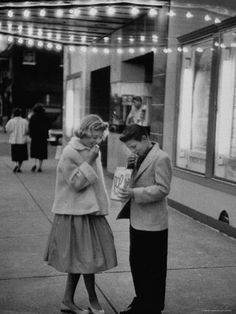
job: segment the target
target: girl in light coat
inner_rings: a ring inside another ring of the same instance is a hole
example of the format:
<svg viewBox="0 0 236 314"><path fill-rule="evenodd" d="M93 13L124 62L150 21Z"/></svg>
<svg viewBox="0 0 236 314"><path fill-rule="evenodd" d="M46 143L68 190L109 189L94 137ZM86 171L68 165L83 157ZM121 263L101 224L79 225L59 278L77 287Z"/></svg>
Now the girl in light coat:
<svg viewBox="0 0 236 314"><path fill-rule="evenodd" d="M9 135L9 142L11 145L11 155L12 161L16 162L16 164L13 170L13 172L21 172L21 167L23 163L23 161L28 160L27 136L28 132L28 121L25 119L21 117L21 109L19 108L15 108L13 112L13 118L12 118L7 122L6 127L6 131Z"/></svg>
<svg viewBox="0 0 236 314"><path fill-rule="evenodd" d="M59 271L68 273L66 287L64 297L61 306L61 311L82 314L88 313L101 314L105 313L99 303L95 290L95 273L107 270L117 265L116 251L115 251L113 235L109 225L105 217L108 213L109 201L105 186L99 146L97 145L102 139L107 126L98 115L88 115L82 120L79 128L75 133L75 135L64 149L57 167L57 171L55 197L52 211L55 215L50 235L45 259L48 263ZM83 274L85 284L89 297L89 311L81 308L74 303L74 295L80 275Z"/></svg>

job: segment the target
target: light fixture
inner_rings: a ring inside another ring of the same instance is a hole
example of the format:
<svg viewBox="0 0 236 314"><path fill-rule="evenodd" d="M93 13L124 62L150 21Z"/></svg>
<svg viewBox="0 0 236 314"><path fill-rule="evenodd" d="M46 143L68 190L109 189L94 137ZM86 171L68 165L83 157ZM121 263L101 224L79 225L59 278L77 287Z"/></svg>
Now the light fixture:
<svg viewBox="0 0 236 314"><path fill-rule="evenodd" d="M150 17L154 17L157 16L158 12L156 9L152 8L151 8L148 13L148 14Z"/></svg>
<svg viewBox="0 0 236 314"><path fill-rule="evenodd" d="M199 47L197 47L196 51L200 53L202 53L204 51L203 48Z"/></svg>
<svg viewBox="0 0 236 314"><path fill-rule="evenodd" d="M18 33L21 34L23 30L23 27L21 23L19 26L18 24L17 30L18 28Z"/></svg>
<svg viewBox="0 0 236 314"><path fill-rule="evenodd" d="M98 51L99 50L95 47L93 47L92 50L93 53L97 53Z"/></svg>
<svg viewBox="0 0 236 314"><path fill-rule="evenodd" d="M75 47L73 46L69 46L69 50L70 52L74 52L75 51Z"/></svg>
<svg viewBox="0 0 236 314"><path fill-rule="evenodd" d="M43 32L41 28L39 28L37 32L37 34L40 38L43 34Z"/></svg>
<svg viewBox="0 0 236 314"><path fill-rule="evenodd" d="M10 22L7 23L8 29L8 31L11 31L12 29L12 23Z"/></svg>
<svg viewBox="0 0 236 314"><path fill-rule="evenodd" d="M61 18L62 17L64 13L62 9L57 9L55 15L57 16L55 17Z"/></svg>
<svg viewBox="0 0 236 314"><path fill-rule="evenodd" d="M79 16L81 11L79 10L81 9L77 8L73 10L73 15L75 16Z"/></svg>
<svg viewBox="0 0 236 314"><path fill-rule="evenodd" d="M91 7L93 8L90 8L89 13L89 15L94 16L97 14L97 9L95 7Z"/></svg>
<svg viewBox="0 0 236 314"><path fill-rule="evenodd" d="M86 52L87 51L87 47L85 46L81 46L81 50L82 52Z"/></svg>
<svg viewBox="0 0 236 314"><path fill-rule="evenodd" d="M28 28L28 35L32 35L33 33L33 28L34 27L30 26Z"/></svg>
<svg viewBox="0 0 236 314"><path fill-rule="evenodd" d="M114 15L116 11L114 7L108 7L107 10L107 15L112 16Z"/></svg>
<svg viewBox="0 0 236 314"><path fill-rule="evenodd" d="M140 47L139 51L140 49L140 52L144 53L146 50L144 47Z"/></svg>
<svg viewBox="0 0 236 314"><path fill-rule="evenodd" d="M139 13L140 12L138 8L136 7L132 7L130 11L131 15L133 16L137 16Z"/></svg>
<svg viewBox="0 0 236 314"><path fill-rule="evenodd" d="M122 40L122 37L118 37L117 40L119 42L123 41Z"/></svg>
<svg viewBox="0 0 236 314"><path fill-rule="evenodd" d="M56 34L56 39L59 40L61 39L61 34L59 33Z"/></svg>
<svg viewBox="0 0 236 314"><path fill-rule="evenodd" d="M52 38L52 32L48 32L47 34L47 38L50 39Z"/></svg>
<svg viewBox="0 0 236 314"><path fill-rule="evenodd" d="M37 44L38 47L41 48L44 46L43 41L38 41Z"/></svg>
<svg viewBox="0 0 236 314"><path fill-rule="evenodd" d="M145 41L145 36L143 35L140 36L140 41L143 41L141 42Z"/></svg>
<svg viewBox="0 0 236 314"><path fill-rule="evenodd" d="M88 36L84 35L82 36L81 37L81 41L82 43L86 42L87 37Z"/></svg>
<svg viewBox="0 0 236 314"><path fill-rule="evenodd" d="M219 18L215 18L215 21L214 19L215 24L217 24L221 23L221 20Z"/></svg>
<svg viewBox="0 0 236 314"><path fill-rule="evenodd" d="M17 38L19 39L17 40L18 44L21 44L19 45L23 44L23 38L19 37L21 38Z"/></svg>
<svg viewBox="0 0 236 314"><path fill-rule="evenodd" d="M209 21L213 19L209 16L211 15L206 14L208 15L205 15L204 19L205 21Z"/></svg>
<svg viewBox="0 0 236 314"><path fill-rule="evenodd" d="M31 47L34 45L34 40L33 39L29 39L28 41L27 39L27 45Z"/></svg>
<svg viewBox="0 0 236 314"><path fill-rule="evenodd" d="M152 41L154 42L158 42L158 36L154 34L153 36L152 34Z"/></svg>
<svg viewBox="0 0 236 314"><path fill-rule="evenodd" d="M177 16L176 15L176 13L172 10L170 10L167 14L171 17Z"/></svg>
<svg viewBox="0 0 236 314"><path fill-rule="evenodd" d="M103 52L106 54L109 54L110 52L111 51L107 48L104 48Z"/></svg>
<svg viewBox="0 0 236 314"><path fill-rule="evenodd" d="M50 42L48 42L46 46L47 48L47 49L51 50L53 48L53 44Z"/></svg>
<svg viewBox="0 0 236 314"><path fill-rule="evenodd" d="M72 43L74 40L74 35L70 35L69 39Z"/></svg>
<svg viewBox="0 0 236 314"><path fill-rule="evenodd" d="M39 14L41 17L45 17L46 15L46 10L45 9L41 9L39 12Z"/></svg>
<svg viewBox="0 0 236 314"><path fill-rule="evenodd" d="M135 53L135 49L131 48L130 47L128 51L130 54L134 54Z"/></svg>
<svg viewBox="0 0 236 314"><path fill-rule="evenodd" d="M118 54L122 54L123 53L123 49L119 48L118 47L117 52Z"/></svg>
<svg viewBox="0 0 236 314"><path fill-rule="evenodd" d="M9 43L12 43L14 40L13 36L8 36L7 39Z"/></svg>
<svg viewBox="0 0 236 314"><path fill-rule="evenodd" d="M13 10L8 10L7 15L10 19L11 18L15 15L14 14Z"/></svg>
<svg viewBox="0 0 236 314"><path fill-rule="evenodd" d="M109 41L109 37L104 37L104 42L108 42Z"/></svg>
<svg viewBox="0 0 236 314"><path fill-rule="evenodd" d="M129 40L132 44L134 42L134 38L132 37L130 37Z"/></svg>
<svg viewBox="0 0 236 314"><path fill-rule="evenodd" d="M56 50L58 51L62 50L62 45L60 44L56 44Z"/></svg>
<svg viewBox="0 0 236 314"><path fill-rule="evenodd" d="M195 16L189 11L186 13L186 17L189 18L193 18Z"/></svg>
<svg viewBox="0 0 236 314"><path fill-rule="evenodd" d="M23 12L23 16L26 18L29 18L30 16L30 11L27 9L26 8Z"/></svg>

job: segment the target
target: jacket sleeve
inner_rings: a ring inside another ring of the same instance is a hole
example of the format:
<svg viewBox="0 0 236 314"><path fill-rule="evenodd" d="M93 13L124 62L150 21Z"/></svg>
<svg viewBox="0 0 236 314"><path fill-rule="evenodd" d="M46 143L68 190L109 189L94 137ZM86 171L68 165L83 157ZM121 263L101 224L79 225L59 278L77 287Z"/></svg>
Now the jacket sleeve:
<svg viewBox="0 0 236 314"><path fill-rule="evenodd" d="M5 128L8 133L12 132L13 131L12 126L12 122L13 121L9 120L6 125Z"/></svg>
<svg viewBox="0 0 236 314"><path fill-rule="evenodd" d="M68 184L77 191L79 191L94 183L98 178L97 174L91 165L90 165L85 161L78 162L80 161L70 156L65 156L65 157L62 161L63 165L62 166L63 175Z"/></svg>
<svg viewBox="0 0 236 314"><path fill-rule="evenodd" d="M134 196L134 201L137 203L146 203L160 201L169 194L172 174L172 169L170 160L168 156L165 156L156 162L154 172L155 170L155 184L149 186L143 187L139 187L133 188Z"/></svg>

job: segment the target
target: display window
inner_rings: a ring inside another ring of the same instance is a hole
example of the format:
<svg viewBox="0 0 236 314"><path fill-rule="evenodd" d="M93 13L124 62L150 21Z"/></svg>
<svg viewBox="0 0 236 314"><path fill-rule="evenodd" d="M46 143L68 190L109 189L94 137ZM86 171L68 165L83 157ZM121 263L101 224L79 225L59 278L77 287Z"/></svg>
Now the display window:
<svg viewBox="0 0 236 314"><path fill-rule="evenodd" d="M219 81L218 86L217 107L216 130L215 153L214 172L215 176L236 182L236 29L222 33L221 47L222 47L221 51L219 69Z"/></svg>
<svg viewBox="0 0 236 314"><path fill-rule="evenodd" d="M207 135L208 121L209 103L212 57L212 40L198 42L197 45L185 46L182 58L180 97L179 117L178 126L177 153L176 164L180 167L189 169L197 172L204 173L206 168L206 157Z"/></svg>
<svg viewBox="0 0 236 314"><path fill-rule="evenodd" d="M214 34L212 34L206 39L184 44L182 48L180 75L178 116L176 150L176 167L201 174L208 178L227 181L232 183L236 183L236 27L228 29L224 28Z"/></svg>

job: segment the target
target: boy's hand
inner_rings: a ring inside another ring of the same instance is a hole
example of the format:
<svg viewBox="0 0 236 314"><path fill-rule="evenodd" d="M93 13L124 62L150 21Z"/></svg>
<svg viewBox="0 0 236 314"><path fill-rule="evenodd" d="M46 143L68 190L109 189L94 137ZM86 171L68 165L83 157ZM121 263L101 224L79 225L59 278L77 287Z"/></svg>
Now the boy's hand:
<svg viewBox="0 0 236 314"><path fill-rule="evenodd" d="M128 188L124 189L119 189L119 197L123 199L132 198L134 196L133 189L131 188Z"/></svg>

